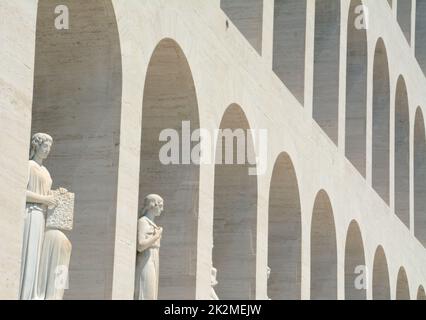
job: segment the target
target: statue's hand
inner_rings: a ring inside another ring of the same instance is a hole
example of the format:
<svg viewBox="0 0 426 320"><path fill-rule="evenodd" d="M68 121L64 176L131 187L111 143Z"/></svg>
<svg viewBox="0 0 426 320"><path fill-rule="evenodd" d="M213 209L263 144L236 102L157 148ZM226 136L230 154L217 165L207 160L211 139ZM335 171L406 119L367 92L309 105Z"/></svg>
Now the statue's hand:
<svg viewBox="0 0 426 320"><path fill-rule="evenodd" d="M62 187L57 190L62 194L64 194L68 192L68 190L64 188L62 188Z"/></svg>
<svg viewBox="0 0 426 320"><path fill-rule="evenodd" d="M163 230L163 228L161 227L159 227L156 232L156 233L159 239L160 238L161 238Z"/></svg>
<svg viewBox="0 0 426 320"><path fill-rule="evenodd" d="M58 206L57 205L57 202L54 196L53 195L49 195L44 197L44 204L48 206L49 208L54 207Z"/></svg>

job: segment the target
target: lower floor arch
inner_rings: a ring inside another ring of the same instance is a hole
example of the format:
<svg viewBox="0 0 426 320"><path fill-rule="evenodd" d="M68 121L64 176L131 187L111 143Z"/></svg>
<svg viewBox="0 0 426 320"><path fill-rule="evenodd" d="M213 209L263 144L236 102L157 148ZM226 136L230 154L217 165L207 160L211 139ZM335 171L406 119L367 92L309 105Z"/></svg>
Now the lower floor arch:
<svg viewBox="0 0 426 320"><path fill-rule="evenodd" d="M373 291L373 300L390 300L390 292L389 275L387 262L385 253L383 247L379 246L376 251L374 258L373 273L372 277L373 285L372 289Z"/></svg>
<svg viewBox="0 0 426 320"><path fill-rule="evenodd" d="M191 70L185 55L178 43L171 39L166 38L160 41L153 52L148 68L146 76L142 109L142 124L140 156L139 191L139 219L144 213L145 197L150 194L159 194L164 200L164 212L155 222L164 229L161 239L161 245L158 258L153 254L149 257L154 264L159 261L158 298L162 300L175 299L196 299L196 278L198 222L199 180L199 164L184 164L179 161L179 155L176 163L164 159L163 151L174 141L181 151L183 142L170 136L166 143L163 139L159 140L163 133L172 130L180 137L184 131L182 123L190 123L193 129L199 128L198 103ZM144 263L142 257L137 264L137 269ZM137 272L136 281L142 276Z"/></svg>
<svg viewBox="0 0 426 320"><path fill-rule="evenodd" d="M333 300L337 299L337 253L336 232L332 207L326 191L322 190L317 194L313 210L311 229L311 277L310 281L311 289L311 300Z"/></svg>
<svg viewBox="0 0 426 320"><path fill-rule="evenodd" d="M268 281L268 297L274 300L298 300L301 296L301 230L302 226L301 219L301 212L299 192L297 179L293 164L287 153L281 153L275 163L271 180L269 196L268 249L268 264L270 275Z"/></svg>
<svg viewBox="0 0 426 320"><path fill-rule="evenodd" d="M420 286L418 289L417 296L417 300L426 300L426 295L425 290L423 286Z"/></svg>
<svg viewBox="0 0 426 320"><path fill-rule="evenodd" d="M235 163L237 151L233 140L233 154L232 163L218 161L219 157L224 152L226 139L222 136L217 139L214 187L214 210L212 264L217 270L217 279L218 283L215 290L220 300L236 299L251 300L256 298L256 243L257 221L257 176L249 174L250 165L248 161ZM233 104L226 110L219 128L224 132L229 129L235 132L239 129L247 133L246 140L247 151L253 151L253 140L249 133L249 122L240 106Z"/></svg>
<svg viewBox="0 0 426 320"><path fill-rule="evenodd" d="M345 247L345 300L366 300L366 291L367 285L366 280L365 259L363 242L361 232L358 223L353 219L348 229Z"/></svg>
<svg viewBox="0 0 426 320"><path fill-rule="evenodd" d="M398 273L396 289L396 299L399 300L410 300L410 294L408 280L407 275L405 269L401 267Z"/></svg>

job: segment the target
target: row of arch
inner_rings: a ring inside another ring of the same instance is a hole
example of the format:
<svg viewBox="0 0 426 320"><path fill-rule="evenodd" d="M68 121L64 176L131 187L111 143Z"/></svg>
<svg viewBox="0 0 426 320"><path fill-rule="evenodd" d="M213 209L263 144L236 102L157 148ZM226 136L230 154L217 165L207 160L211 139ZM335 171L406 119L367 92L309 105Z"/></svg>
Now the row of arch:
<svg viewBox="0 0 426 320"><path fill-rule="evenodd" d="M74 249L69 273L74 285L67 294L69 298L107 298L114 250L114 230L116 218L119 152L121 127L122 89L121 49L113 7L110 1L68 2L75 26L67 32L58 33L52 23L55 1L39 1L37 26L32 131L48 132L55 138L55 144L47 164L56 183L76 193L74 229L70 236ZM192 130L200 127L199 111L196 90L189 64L179 45L173 39L164 39L156 47L151 57L146 74L142 108L142 127L140 141L139 206L142 206L142 198L149 193L160 193L166 201L166 212L158 222L166 231L162 240L159 296L163 299L195 299L199 214L199 189L200 169L197 164L164 166L157 157L162 144L158 138L161 131L166 128L182 133L182 121L190 121ZM214 207L212 263L218 270L218 295L223 299L254 299L256 291L256 275L263 270L256 270L256 252L258 183L256 176L247 175L248 164L216 164L214 176ZM298 299L301 295L301 212L296 171L289 156L283 152L276 162L272 176L269 199L269 231L268 260L271 270L268 293L274 299ZM324 190L317 195L313 211L311 235L311 298L337 298L337 268L337 258L336 233L331 202ZM219 128L248 129L250 125L241 107L233 103L225 112ZM355 264L362 262L362 239L357 231L348 231L348 274ZM248 149L253 149L253 141L248 137ZM424 127L418 128L424 139Z"/></svg>
<svg viewBox="0 0 426 320"><path fill-rule="evenodd" d="M410 161L414 163L414 223L415 234L422 243L426 244L426 213L425 192L426 188L424 144L423 115L420 106L416 112L414 127L410 125L409 102L405 80L402 75L398 78L394 97L391 97L388 57L384 41L380 37L377 41L374 53L373 73L372 150L372 186L389 206L390 194L394 194L396 214L406 226L410 228ZM361 0L351 0L349 9L347 30L345 144L345 155L362 175L366 178L367 164L367 93L368 73L367 16ZM340 38L341 4L340 0L316 0L315 5L314 71L313 94L313 117L333 142L338 143L339 101ZM275 4L274 15L273 70L303 105L304 88L306 19L307 2L296 0L277 0ZM409 42L411 35L411 1L398 1L397 18L403 32ZM391 142L394 146L394 190L391 190L390 178ZM391 113L393 103L395 107L395 140L390 141ZM426 1L417 1L417 13L421 23ZM414 130L414 141L410 141L410 130ZM410 148L413 148L414 156L410 159ZM244 11L240 11L240 18L245 17ZM247 2L246 12L251 12ZM262 1L257 0L257 9ZM227 12L224 4L222 8Z"/></svg>
<svg viewBox="0 0 426 320"><path fill-rule="evenodd" d="M272 270L279 270L271 275L268 287L268 296L273 299L300 299L300 291L301 219L297 177L291 159L287 153L281 153L276 161L270 186L269 205L269 222L268 263ZM311 269L310 273L311 299L337 299L337 253L336 232L333 209L330 199L326 191L322 190L317 194L314 204L312 216L310 241L311 245ZM367 291L369 271L366 266L364 248L364 242L360 228L354 219L350 224L346 233L344 270L345 274L344 284L345 300L362 300L367 298ZM386 255L382 246L378 246L375 253L372 271L372 299L377 300L391 299L391 286ZM405 270L402 266L398 272L395 297L399 300L410 300L409 281ZM418 288L417 299L422 300L426 299L424 288L421 284Z"/></svg>
<svg viewBox="0 0 426 320"><path fill-rule="evenodd" d="M181 121L190 121L193 129L200 127L195 88L188 63L178 44L169 38L160 42L154 52L149 65L144 91L141 154L140 187L139 196L154 192L164 195L173 209L181 214L172 217L165 215L159 223L170 232L164 236L161 254L165 257L160 270L160 298L174 298L173 289L179 288L179 297L194 298L197 239L199 166L194 164L168 168L161 164L157 157L161 143L156 139L163 128L175 128L179 133ZM256 292L256 275L261 271L256 269L257 215L258 184L257 177L248 175L249 164L216 164L214 176L214 205L212 263L218 270L218 281L217 294L223 299L254 299ZM301 237L302 227L300 198L296 171L288 154L282 153L276 161L272 175L269 194L268 263L271 269L268 290L268 295L273 299L299 299L301 295ZM336 231L332 206L327 193L323 190L317 194L313 209L311 228L311 299L337 299L337 254ZM345 292L348 299L366 298L366 291L355 287L354 271L356 267L365 265L364 248L360 228L356 222L352 222L347 233L345 260ZM384 250L379 246L374 260L373 275L373 299L390 298L389 274ZM250 125L242 108L235 103L225 110L220 123L220 129L250 129ZM410 297L408 281L405 268L399 270L396 297L402 299ZM254 151L253 142L250 135L247 139L247 150ZM190 279L182 290L182 279ZM423 289L419 286L419 297L423 298ZM185 250L176 253L176 246ZM176 102L176 94L181 98ZM164 123L164 115L169 115Z"/></svg>
<svg viewBox="0 0 426 320"><path fill-rule="evenodd" d="M396 82L395 96L391 97L388 59L385 44L382 39L378 39L375 49L373 67L373 100L372 123L372 186L387 204L390 205L390 194L393 193L395 213L406 226L414 228L414 233L421 243L426 245L426 229L424 229L426 216L425 194L426 184L424 171L426 168L424 120L421 107L417 107L414 118L414 127L410 122L410 111L408 90L403 75L399 76ZM364 125L362 134L364 143L363 148L352 148L352 144L347 140L346 149L346 154L349 160L365 175L366 151L365 145L366 127L366 112L363 108L363 115L357 113ZM410 176L413 176L414 216L413 225L410 225ZM390 135L391 122L391 101L394 101L394 138L392 142ZM394 172L390 173L391 143L393 143ZM347 139L351 133L351 122L346 114ZM392 173L395 181L391 191L390 178ZM412 162L414 173L410 175L410 166ZM409 139L413 131L413 140Z"/></svg>
<svg viewBox="0 0 426 320"><path fill-rule="evenodd" d="M396 13L397 20L403 34L410 45L413 45L412 32L413 30L415 37L414 48L415 56L423 72L426 73L426 48L424 40L426 36L426 0L416 0L414 4L412 0L408 0L406 1L397 1ZM393 0L387 0L391 8L393 7ZM414 18L415 23L412 22ZM413 15L413 10L415 11Z"/></svg>
<svg viewBox="0 0 426 320"><path fill-rule="evenodd" d="M199 185L199 165L165 167L158 161L158 150L162 147L157 138L162 128L174 128L179 131L181 121L191 121L192 126L199 126L198 107L195 88L188 63L178 44L170 39L165 39L156 47L150 62L144 89L140 183L139 197L152 191L164 195L169 207L180 214L172 216L165 214L158 222L167 230L162 243L160 273L160 298L169 299L195 297L196 265ZM218 270L218 285L215 290L221 299L254 299L256 295L256 278L260 271L256 266L258 180L248 174L249 164L216 164L214 176L214 207L212 263ZM268 265L271 269L268 285L268 296L272 299L301 299L302 236L302 218L297 173L289 155L284 152L278 156L273 169L269 192L268 251ZM310 241L311 245L311 299L337 299L337 240L332 203L326 191L322 190L317 195L313 206ZM345 249L345 298L350 299L367 299L366 287L357 287L356 267L366 265L362 234L357 222L353 221L348 228ZM373 299L390 299L390 281L386 257L383 249L380 245L374 258L373 275ZM250 125L242 107L232 103L224 112L220 125L220 129L250 129ZM396 298L401 299L410 298L408 279L404 269L399 271ZM247 150L254 151L252 138L247 136ZM185 100L177 102L174 98L177 94ZM419 297L423 298L423 287L419 287ZM176 254L176 247L183 249ZM169 116L164 124L165 114Z"/></svg>

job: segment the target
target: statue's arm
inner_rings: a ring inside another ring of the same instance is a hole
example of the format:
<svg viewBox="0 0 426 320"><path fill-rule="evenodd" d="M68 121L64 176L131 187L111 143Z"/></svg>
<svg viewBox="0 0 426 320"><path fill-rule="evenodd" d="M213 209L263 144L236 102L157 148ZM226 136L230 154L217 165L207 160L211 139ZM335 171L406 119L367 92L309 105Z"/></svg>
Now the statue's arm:
<svg viewBox="0 0 426 320"><path fill-rule="evenodd" d="M51 204L51 197L49 196L45 196L35 193L31 191L27 190L26 195L26 202L29 203L33 203L49 205Z"/></svg>
<svg viewBox="0 0 426 320"><path fill-rule="evenodd" d="M27 189L26 194L26 202L28 203L32 203L48 205L49 206L52 202L53 200L51 196L44 196L40 194L33 192ZM27 184L29 184L31 173L31 164L29 164L28 171L28 177Z"/></svg>
<svg viewBox="0 0 426 320"><path fill-rule="evenodd" d="M35 193L31 191L27 190L26 195L26 202L33 203L44 204L44 200L42 195Z"/></svg>
<svg viewBox="0 0 426 320"><path fill-rule="evenodd" d="M152 234L154 235L149 234L149 225L142 219L141 218L138 222L138 235L137 250L138 252L142 252L147 249L151 247L159 238L159 234Z"/></svg>

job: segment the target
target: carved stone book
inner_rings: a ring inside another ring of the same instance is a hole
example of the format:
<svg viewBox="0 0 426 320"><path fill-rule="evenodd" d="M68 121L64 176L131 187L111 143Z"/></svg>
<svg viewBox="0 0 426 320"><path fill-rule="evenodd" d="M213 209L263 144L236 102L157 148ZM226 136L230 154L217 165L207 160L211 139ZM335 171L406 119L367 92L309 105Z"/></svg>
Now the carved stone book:
<svg viewBox="0 0 426 320"><path fill-rule="evenodd" d="M46 228L53 229L58 229L64 231L68 231L72 230L73 226L74 201L75 197L74 193L66 192L68 193L60 193L58 189L51 192L57 200L58 204L54 209L48 209L47 216L46 224Z"/></svg>

